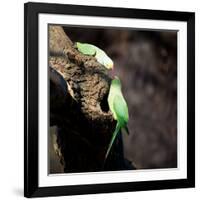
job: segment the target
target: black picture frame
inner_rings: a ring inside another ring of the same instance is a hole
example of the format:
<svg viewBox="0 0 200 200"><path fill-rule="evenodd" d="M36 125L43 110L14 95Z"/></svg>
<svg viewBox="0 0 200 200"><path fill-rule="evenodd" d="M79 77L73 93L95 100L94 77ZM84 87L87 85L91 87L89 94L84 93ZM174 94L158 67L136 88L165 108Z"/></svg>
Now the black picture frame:
<svg viewBox="0 0 200 200"><path fill-rule="evenodd" d="M26 3L24 6L24 193L25 197L40 197L47 196L70 195L117 192L152 190L164 189L181 188L195 187L195 13L191 12L162 11L158 10L129 9L125 8L114 8L89 6L71 5L36 3ZM131 18L160 20L179 21L187 22L187 103L187 179L164 180L137 182L125 182L106 184L77 185L69 186L43 187L39 187L38 182L38 84L39 86L38 77L38 16L40 13L80 15L81 16L87 15L92 16L104 16L126 18Z"/></svg>

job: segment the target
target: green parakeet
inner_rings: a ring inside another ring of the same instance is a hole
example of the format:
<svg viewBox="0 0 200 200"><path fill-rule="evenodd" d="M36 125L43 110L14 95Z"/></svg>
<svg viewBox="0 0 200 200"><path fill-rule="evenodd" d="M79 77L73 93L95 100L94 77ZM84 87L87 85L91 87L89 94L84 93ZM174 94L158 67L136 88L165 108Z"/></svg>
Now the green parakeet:
<svg viewBox="0 0 200 200"><path fill-rule="evenodd" d="M85 55L89 55L94 56L97 60L97 61L103 65L108 69L113 69L114 64L113 63L113 62L107 54L102 50L94 45L86 43L84 43L76 42L76 47L77 45L78 51L79 51Z"/></svg>
<svg viewBox="0 0 200 200"><path fill-rule="evenodd" d="M114 142L116 137L121 130L124 128L128 135L129 133L129 131L127 125L129 118L128 107L126 102L123 96L121 89L121 83L119 78L115 76L115 79L112 80L109 93L108 100L108 104L111 111L115 120L117 121L117 124L111 140L111 141L107 150L105 158L107 158L108 155Z"/></svg>

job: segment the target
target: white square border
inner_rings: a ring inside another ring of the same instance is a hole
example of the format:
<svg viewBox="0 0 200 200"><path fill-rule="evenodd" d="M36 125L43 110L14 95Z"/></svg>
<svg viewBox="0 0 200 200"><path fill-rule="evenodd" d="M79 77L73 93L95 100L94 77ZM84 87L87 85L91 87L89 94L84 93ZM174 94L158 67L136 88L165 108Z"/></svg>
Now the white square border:
<svg viewBox="0 0 200 200"><path fill-rule="evenodd" d="M39 90L39 142L38 140L39 148L39 178L38 176L39 183L39 187L75 185L109 183L145 181L178 179L183 179L187 178L187 23L185 22L174 21L154 20L132 19L130 18L126 19L122 18L102 17L81 16L69 15L39 14ZM56 24L79 25L92 26L115 27L127 27L141 29L174 30L178 30L178 56L177 60L178 64L178 78L177 82L178 94L178 130L177 128L178 167L174 169L137 170L104 172L80 173L69 173L64 174L48 175L48 115L47 117L48 109L48 65L48 24Z"/></svg>

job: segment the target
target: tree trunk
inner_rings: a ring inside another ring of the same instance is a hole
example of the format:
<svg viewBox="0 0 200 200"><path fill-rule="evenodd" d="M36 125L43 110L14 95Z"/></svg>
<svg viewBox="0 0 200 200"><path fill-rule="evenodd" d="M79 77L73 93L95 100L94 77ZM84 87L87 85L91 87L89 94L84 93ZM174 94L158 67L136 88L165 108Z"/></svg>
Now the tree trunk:
<svg viewBox="0 0 200 200"><path fill-rule="evenodd" d="M64 172L83 172L107 170L112 170L133 169L132 165L124 159L123 154L122 140L119 136L105 164L104 162L105 154L113 132L117 123L113 118L108 106L107 100L111 79L108 74L107 69L99 63L97 61L94 57L84 55L77 51L75 46L65 33L61 26L49 26L49 66L50 88L50 126L56 125L58 128L55 134L57 139L54 145L56 151L64 168Z"/></svg>

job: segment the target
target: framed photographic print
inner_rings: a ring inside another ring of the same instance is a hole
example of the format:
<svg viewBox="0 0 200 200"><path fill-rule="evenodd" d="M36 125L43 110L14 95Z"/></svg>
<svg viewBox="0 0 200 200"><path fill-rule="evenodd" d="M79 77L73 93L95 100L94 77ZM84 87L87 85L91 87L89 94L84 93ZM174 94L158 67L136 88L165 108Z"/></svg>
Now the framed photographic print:
<svg viewBox="0 0 200 200"><path fill-rule="evenodd" d="M163 11L135 9L37 3L25 3L25 19L24 62L25 66L24 109L25 138L24 163L24 196L29 197L85 194L179 188L194 187L195 183L195 14L190 12Z"/></svg>

